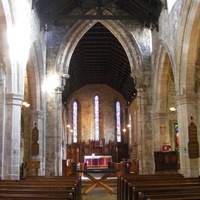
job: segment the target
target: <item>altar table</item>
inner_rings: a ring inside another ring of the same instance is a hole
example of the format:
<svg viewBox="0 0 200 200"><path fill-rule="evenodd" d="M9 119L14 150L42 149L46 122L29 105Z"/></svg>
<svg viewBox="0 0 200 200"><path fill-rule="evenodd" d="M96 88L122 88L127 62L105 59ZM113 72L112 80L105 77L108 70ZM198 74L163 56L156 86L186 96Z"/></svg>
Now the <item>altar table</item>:
<svg viewBox="0 0 200 200"><path fill-rule="evenodd" d="M114 190L106 184L102 182L107 179L111 174L116 172L120 170L110 169L85 169L83 170L77 170L78 174L79 172L84 173L84 176L90 179L92 183L92 184L85 188L84 190L84 194L87 194L94 188L98 185L102 187L107 191L112 194L113 192L114 194ZM103 174L101 178L100 179L94 178L96 177L91 174L101 174L101 173Z"/></svg>
<svg viewBox="0 0 200 200"><path fill-rule="evenodd" d="M111 162L112 162L112 156L110 155L85 155L84 158L84 162L85 164L86 162L87 166L108 166L108 163Z"/></svg>

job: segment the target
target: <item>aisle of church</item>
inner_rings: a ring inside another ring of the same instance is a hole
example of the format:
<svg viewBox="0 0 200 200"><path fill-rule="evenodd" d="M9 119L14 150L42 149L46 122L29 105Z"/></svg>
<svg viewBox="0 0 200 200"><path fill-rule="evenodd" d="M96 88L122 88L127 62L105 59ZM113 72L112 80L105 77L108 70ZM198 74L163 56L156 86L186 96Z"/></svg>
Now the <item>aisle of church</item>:
<svg viewBox="0 0 200 200"><path fill-rule="evenodd" d="M98 200L117 200L117 195L116 193L112 194L110 194L106 192L105 191L103 188L96 188L89 193L90 194L85 195L83 194L82 196L82 200L95 200L93 199Z"/></svg>
<svg viewBox="0 0 200 200"><path fill-rule="evenodd" d="M115 177L111 177L110 179L109 177L107 181L106 179L106 184L110 186L114 191L113 195L108 192L104 190L106 189L99 187L97 187L93 189L86 195L82 193L82 200L113 200L117 200L117 178ZM88 186L88 185L92 183L86 177L82 177L82 190L83 192L84 188Z"/></svg>

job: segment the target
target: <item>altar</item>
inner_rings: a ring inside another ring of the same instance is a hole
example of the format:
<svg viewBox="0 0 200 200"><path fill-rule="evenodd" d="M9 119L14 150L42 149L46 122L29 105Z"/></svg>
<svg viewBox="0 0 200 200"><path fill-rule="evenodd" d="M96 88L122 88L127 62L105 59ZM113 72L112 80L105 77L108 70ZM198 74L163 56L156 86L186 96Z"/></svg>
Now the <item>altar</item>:
<svg viewBox="0 0 200 200"><path fill-rule="evenodd" d="M105 167L108 166L109 161L110 162L112 162L112 156L110 155L97 155L94 154L90 155L85 155L84 158L84 164L85 162L88 167L93 167L93 166L97 167L97 166L101 167Z"/></svg>

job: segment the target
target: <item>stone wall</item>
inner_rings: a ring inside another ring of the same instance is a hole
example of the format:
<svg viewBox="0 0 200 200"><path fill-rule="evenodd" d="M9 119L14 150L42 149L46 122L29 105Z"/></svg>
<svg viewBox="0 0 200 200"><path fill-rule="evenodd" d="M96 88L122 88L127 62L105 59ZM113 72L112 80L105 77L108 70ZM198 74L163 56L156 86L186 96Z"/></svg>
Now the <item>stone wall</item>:
<svg viewBox="0 0 200 200"><path fill-rule="evenodd" d="M116 125L115 110L115 105L116 101L120 101L121 105L121 118L122 130L126 124L126 102L122 95L118 92L106 85L96 84L98 85L90 84L92 85L87 85L74 92L69 98L67 103L69 116L68 119L69 124L72 126L72 104L75 99L78 103L78 116L79 120L78 131L78 140L83 140L87 141L90 139L94 139L94 96L99 94L100 110L100 139L105 138L105 141L108 142L108 140L116 140L116 134L115 136L116 131L115 129Z"/></svg>

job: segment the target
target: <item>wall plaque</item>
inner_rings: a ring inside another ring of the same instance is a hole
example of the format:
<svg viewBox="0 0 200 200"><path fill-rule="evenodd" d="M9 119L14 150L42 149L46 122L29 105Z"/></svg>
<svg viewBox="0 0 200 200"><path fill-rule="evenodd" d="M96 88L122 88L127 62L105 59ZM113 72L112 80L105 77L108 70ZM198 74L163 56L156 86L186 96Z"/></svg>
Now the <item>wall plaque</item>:
<svg viewBox="0 0 200 200"><path fill-rule="evenodd" d="M39 131L36 126L36 122L35 125L35 126L32 131L32 137L31 152L32 156L36 156L39 155L39 148L38 139Z"/></svg>
<svg viewBox="0 0 200 200"><path fill-rule="evenodd" d="M188 128L189 137L188 148L189 158L198 158L199 156L199 144L197 138L197 128L196 126L192 121L190 125Z"/></svg>

